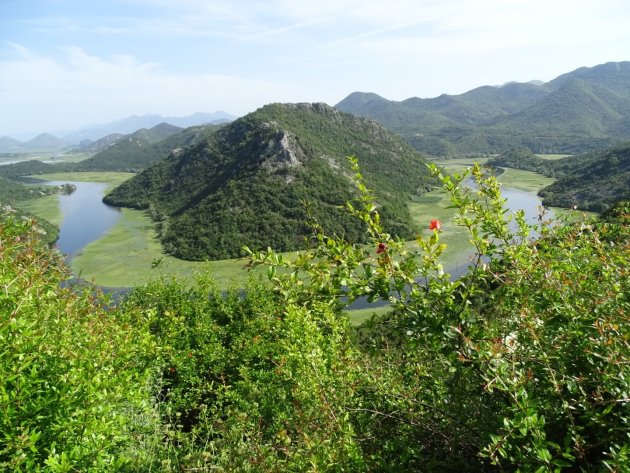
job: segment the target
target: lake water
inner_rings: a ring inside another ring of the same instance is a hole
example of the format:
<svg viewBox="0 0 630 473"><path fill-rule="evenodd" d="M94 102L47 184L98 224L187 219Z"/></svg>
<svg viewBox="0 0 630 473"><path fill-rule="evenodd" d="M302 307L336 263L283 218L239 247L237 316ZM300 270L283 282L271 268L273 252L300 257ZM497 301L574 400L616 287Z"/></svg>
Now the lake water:
<svg viewBox="0 0 630 473"><path fill-rule="evenodd" d="M43 181L47 185L56 186L68 183L75 185L76 189L72 194L59 194L59 203L63 218L57 243L58 249L70 259L88 244L102 237L110 230L120 217L120 209L106 205L102 201L107 185L102 183L66 181Z"/></svg>

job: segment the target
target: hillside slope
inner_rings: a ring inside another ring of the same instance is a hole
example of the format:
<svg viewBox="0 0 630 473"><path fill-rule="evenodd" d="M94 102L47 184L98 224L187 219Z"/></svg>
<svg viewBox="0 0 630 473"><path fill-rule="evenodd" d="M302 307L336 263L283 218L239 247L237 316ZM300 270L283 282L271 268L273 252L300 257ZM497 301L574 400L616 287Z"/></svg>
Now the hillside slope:
<svg viewBox="0 0 630 473"><path fill-rule="evenodd" d="M412 195L424 192L432 183L425 166L425 160L400 138L373 122L339 112L324 104L271 104L229 124L197 145L180 150L113 190L105 199L108 204L146 209L161 223L161 239L169 253L187 259L221 258L241 256L244 244L253 248L272 247L281 251L303 248L311 229L305 224L311 214L328 232L343 235L350 240L361 240L362 226L349 217L342 206L352 198L355 190L346 156L358 155L368 187L374 190L380 204L384 223L389 231L402 237L413 236L407 204Z"/></svg>
<svg viewBox="0 0 630 473"><path fill-rule="evenodd" d="M155 146L170 137L179 133L183 129L168 124L162 123L150 129L141 129L129 135L119 138L115 142L93 156L69 167L77 171L134 171L145 168L153 162L165 156L161 151L161 146Z"/></svg>
<svg viewBox="0 0 630 473"><path fill-rule="evenodd" d="M555 173L560 176L554 183L539 192L545 205L567 207L575 205L584 210L602 211L612 207L617 201L630 201L630 142L601 151L590 153L576 157L571 161L567 158L556 162Z"/></svg>
<svg viewBox="0 0 630 473"><path fill-rule="evenodd" d="M549 160L538 157L527 148L515 148L487 161L488 166L507 167L526 170L557 178L555 182L539 192L545 205L569 208L575 206L583 210L602 211L612 207L617 201L630 200L630 141L622 144L602 150L564 158L557 160Z"/></svg>

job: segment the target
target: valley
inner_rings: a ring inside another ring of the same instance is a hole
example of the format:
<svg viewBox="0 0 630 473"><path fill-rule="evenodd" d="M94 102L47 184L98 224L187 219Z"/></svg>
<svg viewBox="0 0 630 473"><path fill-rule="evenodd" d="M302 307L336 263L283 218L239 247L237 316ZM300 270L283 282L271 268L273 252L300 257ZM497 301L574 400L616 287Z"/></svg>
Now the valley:
<svg viewBox="0 0 630 473"><path fill-rule="evenodd" d="M145 211L122 208L118 219L112 223L105 234L83 246L68 259L74 274L97 285L111 288L130 287L145 284L150 280L165 276L193 282L197 273L208 273L215 278L219 287L226 289L231 286L243 287L250 275L242 269L246 259L240 258L198 262L179 259L165 253L157 235L156 224ZM449 246L444 255L444 264L449 272L460 273L467 265L471 250L466 232L453 222L453 209L446 209L450 204L447 193L440 189L435 189L415 199L408 205L415 229L428 234L428 221L437 217L443 224L442 241ZM526 190L529 202L516 208L527 208L530 215L539 203L536 193L554 180L532 172L509 169L499 177L510 206L513 189ZM74 182L80 187L84 184L102 184L104 189L112 189L134 176L130 173L92 172L78 172L37 175L38 179L56 182ZM53 195L24 202L23 207L34 214L63 227L64 216L59 204L60 196ZM469 159L435 162L451 172L458 172L476 161ZM100 202L103 193L93 195L91 205L95 208L108 206ZM412 240L409 245L418 246ZM72 231L82 231L78 228Z"/></svg>
<svg viewBox="0 0 630 473"><path fill-rule="evenodd" d="M86 142L82 151L15 153L0 159L0 452L0 469L10 471L224 471L247 472L426 471L431 473L496 472L626 471L629 367L630 141L625 100L618 100L630 68L624 63L571 72L547 84L517 84L477 89L463 95L392 103L372 94L353 94L344 102L374 116L355 116L323 103L271 103L232 121L183 127L163 122ZM44 134L28 146L59 142Z"/></svg>

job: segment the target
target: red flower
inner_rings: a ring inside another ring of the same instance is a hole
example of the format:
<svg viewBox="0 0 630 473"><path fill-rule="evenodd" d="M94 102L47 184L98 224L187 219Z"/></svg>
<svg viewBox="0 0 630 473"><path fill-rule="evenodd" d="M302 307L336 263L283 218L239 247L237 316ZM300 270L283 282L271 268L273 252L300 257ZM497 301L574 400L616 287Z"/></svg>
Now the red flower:
<svg viewBox="0 0 630 473"><path fill-rule="evenodd" d="M441 224L439 220L435 219L431 220L429 227L430 230L435 230L440 231L441 227Z"/></svg>
<svg viewBox="0 0 630 473"><path fill-rule="evenodd" d="M386 252L387 248L386 244L384 243L379 243L377 248L376 253L379 254Z"/></svg>

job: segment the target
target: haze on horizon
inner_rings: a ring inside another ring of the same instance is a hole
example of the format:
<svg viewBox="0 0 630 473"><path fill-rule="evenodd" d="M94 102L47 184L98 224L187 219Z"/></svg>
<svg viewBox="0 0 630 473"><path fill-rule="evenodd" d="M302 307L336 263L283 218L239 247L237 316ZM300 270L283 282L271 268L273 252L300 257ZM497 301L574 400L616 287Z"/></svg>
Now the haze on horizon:
<svg viewBox="0 0 630 473"><path fill-rule="evenodd" d="M373 92L392 100L462 93L475 87L513 81L548 80L577 68L630 59L630 3L624 0L471 0L321 0L312 3L299 0L111 0L107 2L84 2L80 0L1 0L0 5L0 136L62 130L148 113L177 116L222 110L240 116L270 102L325 102L333 105L354 91Z"/></svg>

